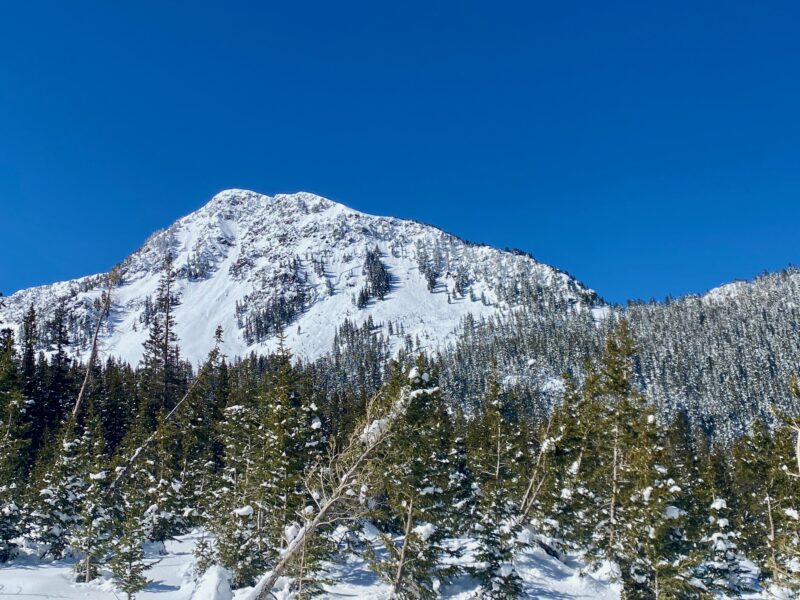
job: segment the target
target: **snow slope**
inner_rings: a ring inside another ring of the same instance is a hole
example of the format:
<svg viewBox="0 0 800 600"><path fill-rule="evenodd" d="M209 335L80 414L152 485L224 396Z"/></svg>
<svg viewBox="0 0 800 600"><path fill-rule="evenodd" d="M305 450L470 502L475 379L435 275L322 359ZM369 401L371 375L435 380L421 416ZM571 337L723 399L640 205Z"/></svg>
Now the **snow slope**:
<svg viewBox="0 0 800 600"><path fill-rule="evenodd" d="M125 597L114 586L107 573L89 584L75 583L73 565L70 561L41 562L35 558L23 555L12 563L0 564L0 598L47 598L67 600L108 600ZM147 589L137 595L137 600L230 600L224 575L215 570L200 581L194 571L193 549L200 532L195 532L167 543L167 555L161 556L149 551L147 559L156 563L145 575L152 581ZM572 561L565 563L552 558L539 549L521 553L515 565L524 581L525 598L547 600L616 600L619 596L616 586L599 577L581 573L580 564ZM325 573L333 583L325 586L326 593L320 597L324 600L353 598L389 600L391 587L379 581L363 560L350 554L340 563L329 565ZM477 587L473 579L466 575L441 590L441 597L462 600L473 598ZM253 594L252 587L235 591L235 600L249 600Z"/></svg>
<svg viewBox="0 0 800 600"><path fill-rule="evenodd" d="M154 297L166 252L174 254L182 303L176 310L177 330L183 355L194 363L201 361L211 347L216 326L221 325L225 332L224 351L229 357L274 348L276 339L248 340L243 331L244 321L280 297L291 300L303 294L303 310L293 318L286 331L290 348L301 357L312 359L330 351L336 328L347 318L359 325L371 317L378 326L403 324L404 332L430 350L446 342L465 314L487 315L513 307L515 288L524 285L545 288L577 310L588 310L600 302L595 294L567 275L526 255L468 243L433 227L410 221L364 214L332 201L309 193L269 196L242 190L221 192L200 209L151 236L142 248L120 263L122 283L113 290L113 315L102 333L102 351L137 364L148 329L142 320L146 299ZM33 304L42 322L50 318L60 303L68 310L74 353L86 357L104 279L97 275L20 291L7 298L0 319L19 329L24 312ZM356 307L354 299L367 280L362 271L367 251L377 246L392 278L391 291L384 300L373 299L363 310ZM431 264L440 274L432 292L420 267ZM457 283L468 286L470 293L454 294ZM398 335L392 340L399 348L404 338Z"/></svg>

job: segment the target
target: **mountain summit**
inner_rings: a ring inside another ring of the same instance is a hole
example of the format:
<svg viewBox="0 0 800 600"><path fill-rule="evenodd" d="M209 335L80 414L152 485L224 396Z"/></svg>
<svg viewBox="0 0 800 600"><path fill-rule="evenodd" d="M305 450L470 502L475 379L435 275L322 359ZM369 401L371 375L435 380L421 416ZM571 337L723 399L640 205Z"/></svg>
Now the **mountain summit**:
<svg viewBox="0 0 800 600"><path fill-rule="evenodd" d="M543 308L561 304L566 311L588 310L600 303L596 294L562 271L538 262L527 254L470 243L431 226L412 221L368 215L311 193L264 195L234 188L217 194L205 206L152 235L141 248L119 264L120 283L112 290L112 315L101 332L102 352L138 364L147 335L148 314L168 253L172 254L181 304L174 310L182 352L193 364L203 359L214 343L214 332L219 325L225 333L221 350L230 357L274 349L280 331L294 354L311 360L330 351L337 328L347 320L358 326L371 319L376 329L382 327L396 349L410 342L430 351L447 343L465 316L487 316L513 309L524 295L540 294ZM32 304L42 324L60 307L65 308L73 351L82 357L87 355L106 277L97 275L19 291L6 299L0 320L20 328L24 313ZM41 341L45 350L48 343L46 334Z"/></svg>

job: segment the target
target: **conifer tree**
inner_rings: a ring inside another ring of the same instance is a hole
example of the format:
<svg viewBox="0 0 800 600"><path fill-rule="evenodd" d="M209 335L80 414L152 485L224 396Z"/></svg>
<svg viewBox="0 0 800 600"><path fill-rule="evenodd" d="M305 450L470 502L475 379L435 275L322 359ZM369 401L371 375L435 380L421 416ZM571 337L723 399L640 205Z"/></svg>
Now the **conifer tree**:
<svg viewBox="0 0 800 600"><path fill-rule="evenodd" d="M258 483L253 474L256 447L259 439L259 419L254 407L234 403L226 408L219 426L224 465L219 477L210 511L209 527L217 539L214 553L218 561L232 572L232 586L237 587L252 585L260 574L268 568L267 540L262 538L258 522L254 517ZM208 551L204 545L201 551Z"/></svg>
<svg viewBox="0 0 800 600"><path fill-rule="evenodd" d="M33 487L29 506L25 509L31 516L30 537L40 545L40 555L61 559L64 555L71 535L75 533L82 521L80 511L87 487L87 474L89 470L89 459L91 451L90 437L80 430L74 419L70 419L63 426L53 460L42 469L42 477Z"/></svg>
<svg viewBox="0 0 800 600"><path fill-rule="evenodd" d="M171 252L167 252L163 264L162 273L150 319L149 336L144 345L142 384L143 401L145 406L144 413L153 416L157 414L159 410L168 411L172 409L177 401L181 383L180 360L174 310L181 302L176 289L176 276ZM154 424L151 419L150 426Z"/></svg>
<svg viewBox="0 0 800 600"><path fill-rule="evenodd" d="M781 502L779 486L782 474L778 469L777 450L775 440L763 421L757 421L749 433L735 441L732 450L733 479L736 492L735 523L741 534L739 545L744 554L761 568L765 577L769 578L776 567L778 559L775 545L776 525L781 519L780 508Z"/></svg>
<svg viewBox="0 0 800 600"><path fill-rule="evenodd" d="M732 492L729 477L730 467L718 448L710 452L702 469L703 485L697 487L695 493L697 501L705 507L706 518L700 531L700 543L703 549L702 560L696 571L705 588L713 594L720 594L730 597L739 597L743 591L748 591L747 577L741 565L742 556L737 546L742 534L735 528L735 512L733 504L729 505L729 499L735 498L736 494Z"/></svg>
<svg viewBox="0 0 800 600"><path fill-rule="evenodd" d="M13 332L9 329L2 329L0 333L0 563L7 561L14 555L16 546L15 539L21 535L21 510L24 477L26 470L26 454L29 443L27 436L27 428L24 418L24 403L20 385L19 361L15 350Z"/></svg>
<svg viewBox="0 0 800 600"><path fill-rule="evenodd" d="M82 445L88 452L83 464L86 470L83 474L84 486L80 500L80 520L78 525L72 530L68 540L70 547L80 555L80 559L75 565L79 580L87 583L97 576L98 566L105 561L116 525L121 517L112 501L113 495L108 492L108 483L110 478L109 461L105 447L105 439L99 422L90 405L85 425Z"/></svg>
<svg viewBox="0 0 800 600"><path fill-rule="evenodd" d="M49 362L43 400L45 411L43 416L45 429L54 432L60 424L63 418L69 411L72 399L70 375L70 361L66 352L69 342L66 319L67 315L63 302L57 306L50 321L45 324L49 330L50 348L53 352Z"/></svg>
<svg viewBox="0 0 800 600"><path fill-rule="evenodd" d="M388 553L387 560L373 561L373 568L392 585L394 595L399 598L437 598L439 587L455 573L442 567L442 559L448 553L442 542L448 533L447 522L453 522L452 511L455 487L451 483L455 473L450 454L452 436L449 421L432 366L420 355L411 371L405 372L395 363L386 395L391 398L406 392L409 398L404 417L399 423L395 434L386 446L387 464L380 490L375 490L385 499L383 508L391 529L381 536ZM391 530L396 528L400 536L396 537Z"/></svg>
<svg viewBox="0 0 800 600"><path fill-rule="evenodd" d="M600 455L601 433L603 411L597 393L599 374L592 365L586 365L587 374L583 385L580 389L571 378L565 376L565 389L563 401L555 407L552 419L553 448L550 460L550 478L546 481L542 495L543 510L546 516L540 525L545 532L576 549L584 550L592 548L597 519L594 518L596 504L594 494L589 488L589 473L596 465L595 459Z"/></svg>
<svg viewBox="0 0 800 600"><path fill-rule="evenodd" d="M768 566L773 583L781 590L796 595L800 594L800 575L797 570L800 563L800 425L800 394L800 383L795 375L790 382L790 391L793 401L789 414L779 413L780 425L774 433L774 442L771 459L772 463L770 471L774 479L776 503L767 507L772 518L770 532L771 542Z"/></svg>
<svg viewBox="0 0 800 600"><path fill-rule="evenodd" d="M184 531L186 523L184 515L186 505L183 486L178 478L177 457L175 452L177 431L173 425L165 420L165 416L163 412L157 415L155 437L152 444L144 448L145 457L136 464L128 490L136 496L143 491L143 497L139 498L140 506L144 508L142 519L143 530L147 539L162 544L161 552L165 551L163 543ZM134 491L133 486L142 486L140 491Z"/></svg>
<svg viewBox="0 0 800 600"><path fill-rule="evenodd" d="M40 340L37 313L32 303L23 318L21 341L21 387L26 407L26 418L30 440L28 463L27 467L31 468L34 464L41 449L49 442L47 435L52 433L51 429L54 421L46 406L42 388L44 380L43 374L37 367L37 350Z"/></svg>
<svg viewBox="0 0 800 600"><path fill-rule="evenodd" d="M111 546L112 556L109 563L116 586L127 595L127 600L135 600L136 593L143 590L149 583L145 573L149 567L144 560L143 544L147 537L142 524L135 513L127 512L123 521L121 534L115 538Z"/></svg>
<svg viewBox="0 0 800 600"><path fill-rule="evenodd" d="M487 598L505 599L518 598L522 592L522 583L513 563L518 524L514 518L520 509L513 494L513 476L517 454L513 424L509 420L507 400L501 392L496 378L492 377L482 402L480 415L473 425L470 448L472 455L471 463L479 488L479 495L476 510L476 527L479 547L475 557L482 566L474 571L481 584L481 596Z"/></svg>
<svg viewBox="0 0 800 600"><path fill-rule="evenodd" d="M215 345L197 376L197 381L175 418L175 429L180 432L179 441L178 476L186 523L192 525L201 525L208 516L211 498L210 485L215 475L220 454L214 426L221 421L222 410L227 402L227 393L226 368L220 358L219 344L222 339L222 330L218 327Z"/></svg>
<svg viewBox="0 0 800 600"><path fill-rule="evenodd" d="M317 407L303 391L299 374L291 364L291 354L286 351L281 338L278 352L273 356L261 389L259 401L264 410L260 417L261 421L259 445L256 452L253 476L258 486L256 497L256 518L260 524L267 543L265 549L272 561L276 559L302 525L303 511L311 502L303 483L304 472L318 461L325 450L322 420L317 415ZM308 549L303 570L307 571L314 561L314 552ZM302 575L294 569L289 569L293 575Z"/></svg>

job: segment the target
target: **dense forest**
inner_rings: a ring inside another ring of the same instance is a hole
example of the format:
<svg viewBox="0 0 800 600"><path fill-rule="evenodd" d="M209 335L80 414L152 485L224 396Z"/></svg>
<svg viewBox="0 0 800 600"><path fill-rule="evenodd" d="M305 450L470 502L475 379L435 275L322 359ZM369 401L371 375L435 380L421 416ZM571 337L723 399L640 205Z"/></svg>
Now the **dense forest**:
<svg viewBox="0 0 800 600"><path fill-rule="evenodd" d="M314 362L295 361L283 343L275 354L229 360L215 347L197 371L182 359L175 331L175 275L168 261L149 314L144 359L135 367L111 358L82 364L68 358L66 317L62 311L43 323L32 307L26 315L19 340L9 328L0 333L0 560L13 561L21 545L47 558L74 557L77 581L91 581L102 568L110 569L117 586L131 598L148 583L143 543L162 543L195 527L208 533L195 550L199 572L217 564L229 569L234 587L259 585L259 598L268 598L277 575L290 576L296 597L311 597L325 586L318 566L344 552L358 552L401 598L431 598L464 569L479 581L481 598L517 598L522 590L512 557L524 546L537 545L555 556L579 550L590 563L608 561L627 599L735 597L760 588L795 598L800 591L800 385L785 373L785 400L742 407L742 386L767 385L756 376L764 366L744 364L723 352L703 373L694 372L671 350L679 332L700 318L711 340L733 322L730 309L708 307L688 299L657 308L639 304L590 328L538 319L520 327L530 314L519 310L503 322L467 322L460 343L448 354L426 355L412 339L394 358L374 324L341 326L331 355ZM658 392L679 380L697 389L684 397L729 405L726 416L744 409L747 425L724 437L715 430L716 408L698 415L694 403L672 403ZM515 356L532 356L525 343L548 368L564 367L545 389L512 376ZM474 542L476 561L466 567L453 560L461 550L451 540L466 537ZM365 297L380 296L389 279L374 263ZM781 304L750 305L747 294L737 311L782 311ZM743 336L755 335L776 319L748 319ZM660 339L660 358L646 358L657 350L642 334L645 328ZM734 368L740 377L722 376ZM705 344L696 337L683 344Z"/></svg>

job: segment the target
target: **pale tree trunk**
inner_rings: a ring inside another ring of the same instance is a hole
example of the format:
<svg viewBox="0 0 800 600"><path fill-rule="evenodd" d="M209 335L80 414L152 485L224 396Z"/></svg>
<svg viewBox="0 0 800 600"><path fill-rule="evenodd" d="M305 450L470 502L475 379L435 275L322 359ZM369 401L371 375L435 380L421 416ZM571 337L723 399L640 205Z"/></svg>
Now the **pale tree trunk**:
<svg viewBox="0 0 800 600"><path fill-rule="evenodd" d="M361 434L356 430L345 449L333 456L322 468L316 469L307 475L305 479L306 488L311 492L321 489L323 493L318 496L316 514L296 536L291 540L283 551L280 559L270 573L263 577L254 590L253 600L266 600L274 597L272 590L279 579L301 552L305 552L306 545L317 533L320 527L339 521L353 520L358 518L357 511L348 510L346 514L336 516L336 510L349 498L348 491L367 480L370 472L370 463L379 447L392 436L394 424L403 417L408 390L405 390L397 404L380 420L375 418L373 406L378 394L368 403L366 424ZM381 426L374 430L372 426L381 421Z"/></svg>
<svg viewBox="0 0 800 600"><path fill-rule="evenodd" d="M530 477L529 482L520 504L521 509L521 513L518 519L518 524L522 525L529 515L536 501L540 491L547 479L546 466L546 454L548 449L549 437L552 421L552 416L548 422L540 444L539 450L533 472Z"/></svg>
<svg viewBox="0 0 800 600"><path fill-rule="evenodd" d="M610 503L609 524L610 522L609 541L610 550L616 541L616 516L618 488L618 475L619 453L619 427L615 424L614 431L612 467L612 487Z"/></svg>
<svg viewBox="0 0 800 600"><path fill-rule="evenodd" d="M797 464L797 476L800 477L800 427L796 426L794 428L796 432L795 456Z"/></svg>
<svg viewBox="0 0 800 600"><path fill-rule="evenodd" d="M770 549L771 557L771 561L774 569L777 571L778 565L775 550L775 544L776 540L771 498L769 494L767 494L766 499L768 522L769 526L768 545Z"/></svg>
<svg viewBox="0 0 800 600"><path fill-rule="evenodd" d="M658 574L658 570L656 568L654 579L654 590L655 600L660 600L660 591Z"/></svg>
<svg viewBox="0 0 800 600"><path fill-rule="evenodd" d="M86 368L85 375L77 398L71 414L74 419L78 414L91 377L93 367L97 358L98 350L98 341L103 319L109 315L111 306L111 291L113 287L118 280L118 273L113 269L108 275L107 288L106 292L101 295L101 311L96 324L92 340L90 355Z"/></svg>
<svg viewBox="0 0 800 600"><path fill-rule="evenodd" d="M412 498L408 504L407 514L404 533L404 538L397 569L393 585L393 593L395 594L399 593L403 578L406 564L406 557L409 537L411 533L414 499Z"/></svg>

